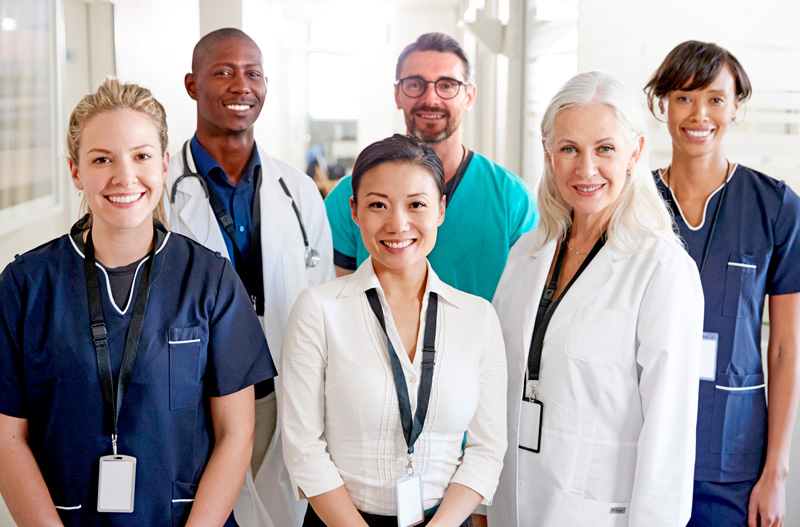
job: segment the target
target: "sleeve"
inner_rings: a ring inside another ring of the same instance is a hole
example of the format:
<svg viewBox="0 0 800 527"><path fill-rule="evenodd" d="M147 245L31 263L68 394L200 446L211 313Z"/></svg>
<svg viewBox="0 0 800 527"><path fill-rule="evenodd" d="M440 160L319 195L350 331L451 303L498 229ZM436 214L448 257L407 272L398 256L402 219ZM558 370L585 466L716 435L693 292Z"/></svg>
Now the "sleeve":
<svg viewBox="0 0 800 527"><path fill-rule="evenodd" d="M26 418L27 411L25 397L23 351L20 346L23 329L22 310L22 300L20 290L15 281L12 271L13 262L7 266L0 276L0 325L0 413L6 415L18 418Z"/></svg>
<svg viewBox="0 0 800 527"><path fill-rule="evenodd" d="M784 192L779 213L776 219L774 227L774 248L768 272L767 294L772 295L790 294L800 292L800 268L797 264L800 259L800 198L788 186L784 186Z"/></svg>
<svg viewBox="0 0 800 527"><path fill-rule="evenodd" d="M505 347L497 314L488 302L484 302L485 310L485 321L475 326L486 328L485 338L481 344L480 377L478 406L466 432L466 443L462 462L451 481L467 486L483 497L482 504L490 505L498 484L507 444L506 414L507 376Z"/></svg>
<svg viewBox="0 0 800 527"><path fill-rule="evenodd" d="M644 419L637 446L637 460L631 502L629 525L668 526L685 525L690 517L692 504L699 369L704 315L704 299L696 266L686 254L680 257L658 262L643 295L636 324L637 363L639 368L639 391Z"/></svg>
<svg viewBox="0 0 800 527"><path fill-rule="evenodd" d="M509 247L513 247L521 236L535 228L538 222L538 211L534 195L532 191L525 182L513 174L509 174L515 184L509 186L508 194L506 199L509 206L508 221Z"/></svg>
<svg viewBox="0 0 800 527"><path fill-rule="evenodd" d="M218 397L234 393L258 382L275 376L276 372L263 331L247 292L227 259L221 257L222 267L213 314L209 323L208 364L206 379L207 396Z"/></svg>
<svg viewBox="0 0 800 527"><path fill-rule="evenodd" d="M309 241L310 247L318 251L320 256L319 265L309 269L309 285L316 285L335 279L333 248L330 225L326 213L326 209L318 190L308 177L303 176L308 188L303 190L306 195L304 200L303 219Z"/></svg>
<svg viewBox="0 0 800 527"><path fill-rule="evenodd" d="M280 422L282 427L284 460L289 473L296 499L302 498L300 491L306 496L315 496L342 486L344 482L329 455L324 434L325 394L324 388L327 357L323 310L312 289L305 289L297 299L289 318L281 349L281 369Z"/></svg>
<svg viewBox="0 0 800 527"><path fill-rule="evenodd" d="M350 206L350 198L352 197L351 176L347 176L340 181L329 194L325 200L325 205L332 235L334 254L334 263L343 269L355 270L357 266L357 252L359 232L358 226L353 222Z"/></svg>

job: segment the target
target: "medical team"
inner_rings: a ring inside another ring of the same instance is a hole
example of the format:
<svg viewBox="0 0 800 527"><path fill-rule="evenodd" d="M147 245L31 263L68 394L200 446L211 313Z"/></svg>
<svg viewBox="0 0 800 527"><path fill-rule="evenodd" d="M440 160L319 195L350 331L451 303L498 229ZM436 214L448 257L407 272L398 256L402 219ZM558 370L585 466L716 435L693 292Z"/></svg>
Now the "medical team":
<svg viewBox="0 0 800 527"><path fill-rule="evenodd" d="M546 164L536 200L520 178L463 145L461 119L477 97L468 58L456 40L439 33L424 34L404 49L396 64L395 104L405 117L406 134L375 142L358 155L353 172L323 202L310 179L256 146L253 130L268 91L259 48L249 36L233 28L204 35L195 47L184 88L197 105L196 131L169 160L165 110L146 88L109 79L77 105L68 122L68 159L73 186L82 194L85 214L66 235L15 258L0 275L0 491L17 525L454 526L783 526L789 449L800 390L800 267L800 198L782 182L727 160L721 140L752 90L745 70L730 52L713 44L688 41L672 50L644 88L652 114L666 122L674 146L670 166L651 172L643 113L632 91L614 74L587 71L570 79L549 102L541 125ZM769 294L768 377L761 369L761 318Z"/></svg>

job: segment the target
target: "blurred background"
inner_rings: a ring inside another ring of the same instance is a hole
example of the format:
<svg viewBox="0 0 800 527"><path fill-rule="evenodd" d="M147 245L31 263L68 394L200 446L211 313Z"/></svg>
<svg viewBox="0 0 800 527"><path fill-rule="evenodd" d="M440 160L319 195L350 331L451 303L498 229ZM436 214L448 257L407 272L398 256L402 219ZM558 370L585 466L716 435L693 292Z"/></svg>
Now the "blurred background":
<svg viewBox="0 0 800 527"><path fill-rule="evenodd" d="M63 131L73 105L109 74L149 87L167 109L172 155L195 132L195 106L184 90L183 77L190 69L192 47L201 36L220 27L241 27L262 49L269 90L264 109L256 126L256 139L270 154L316 177L323 193L348 171L361 147L405 129L401 112L394 107L393 90L395 61L402 48L427 31L442 31L461 41L473 64L478 99L464 119L464 144L522 176L535 189L543 162L539 129L542 110L559 86L576 72L600 68L620 74L646 105L641 89L669 50L682 41L694 39L719 43L736 55L752 79L754 95L728 132L726 150L731 160L757 169L800 189L800 5L795 0L675 0L660 3L629 0L87 0L0 0L0 268L23 252L66 232L78 216L78 199L69 179ZM667 166L671 144L666 127L648 114L651 166ZM787 526L800 526L800 475L789 475ZM800 469L800 432L795 432L792 467ZM0 527L14 525L0 502Z"/></svg>

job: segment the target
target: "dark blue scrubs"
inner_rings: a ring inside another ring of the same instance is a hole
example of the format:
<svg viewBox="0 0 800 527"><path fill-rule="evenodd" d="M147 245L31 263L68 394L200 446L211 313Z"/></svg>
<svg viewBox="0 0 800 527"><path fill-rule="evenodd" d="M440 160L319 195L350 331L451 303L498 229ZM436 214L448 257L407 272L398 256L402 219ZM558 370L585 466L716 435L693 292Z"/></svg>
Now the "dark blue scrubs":
<svg viewBox="0 0 800 527"><path fill-rule="evenodd" d="M705 298L704 331L719 334L716 381L699 381L695 482L733 483L751 480L751 489L760 473L766 444L767 412L761 353L761 324L766 295L792 294L800 291L800 198L783 183L738 164L729 179L701 280ZM684 219L671 192L655 172L658 188L673 211L678 228L692 258L700 266L721 192L717 190L707 201L703 223L697 228L690 227ZM693 521L700 506L714 515L725 513L695 502ZM716 518L720 525L738 525L740 516L736 513L727 524L723 518ZM704 484L702 493L694 493L696 502L709 496L709 486ZM738 500L749 497L749 493L737 492ZM718 491L725 494L727 486L719 484ZM747 513L746 501L739 506Z"/></svg>
<svg viewBox="0 0 800 527"><path fill-rule="evenodd" d="M246 291L228 260L183 236L165 233L156 253L148 302L135 366L119 416L119 453L137 457L134 513L96 513L98 458L111 453L110 424L105 421L94 346L91 339L82 252L69 236L63 236L15 259L0 276L0 413L28 420L29 444L65 526L163 526L184 524L214 443L208 398L231 394L276 374L261 328ZM113 304L103 271L99 273L113 374L116 380L135 298L126 307ZM137 289L142 273L140 266L133 287ZM231 514L225 526L237 525Z"/></svg>

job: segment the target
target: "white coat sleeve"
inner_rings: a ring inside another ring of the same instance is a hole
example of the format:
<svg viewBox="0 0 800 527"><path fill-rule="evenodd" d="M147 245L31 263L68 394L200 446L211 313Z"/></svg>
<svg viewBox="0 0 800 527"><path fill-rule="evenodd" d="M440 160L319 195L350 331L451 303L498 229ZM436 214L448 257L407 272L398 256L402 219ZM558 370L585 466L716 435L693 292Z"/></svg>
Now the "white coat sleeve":
<svg viewBox="0 0 800 527"><path fill-rule="evenodd" d="M311 289L305 289L297 299L289 318L281 349L281 379L280 418L282 430L284 459L292 482L296 500L301 498L300 490L306 496L316 496L345 484L327 451L327 443L324 435L325 391L324 385L327 360L324 313L317 297Z"/></svg>
<svg viewBox="0 0 800 527"><path fill-rule="evenodd" d="M632 495L629 525L646 525L650 527L685 525L690 518L692 501L699 369L704 313L704 299L696 265L685 253L658 262L643 295L638 315L636 334L639 387L643 416L643 424L637 447L638 454Z"/></svg>
<svg viewBox="0 0 800 527"><path fill-rule="evenodd" d="M485 338L479 343L481 350L478 406L467 428L463 461L451 481L467 486L483 497L482 504L490 505L499 480L507 444L506 417L507 377L506 354L500 325L495 309L485 301L485 318L479 327L485 328Z"/></svg>

